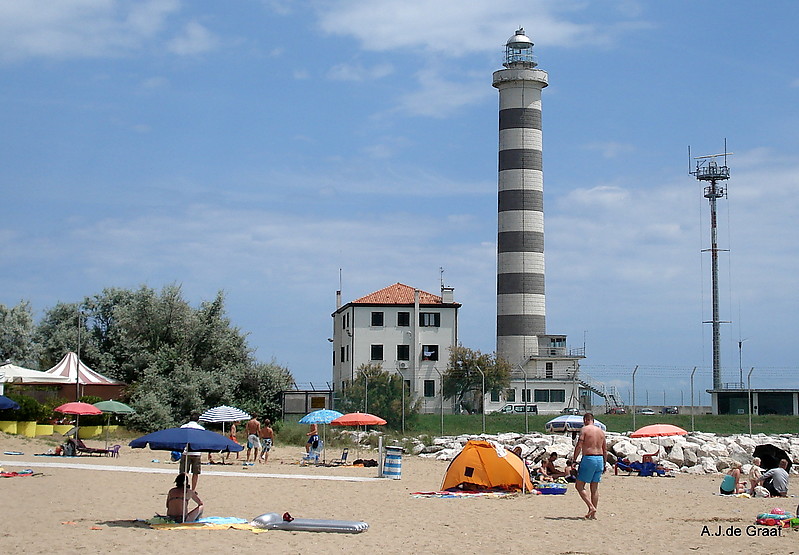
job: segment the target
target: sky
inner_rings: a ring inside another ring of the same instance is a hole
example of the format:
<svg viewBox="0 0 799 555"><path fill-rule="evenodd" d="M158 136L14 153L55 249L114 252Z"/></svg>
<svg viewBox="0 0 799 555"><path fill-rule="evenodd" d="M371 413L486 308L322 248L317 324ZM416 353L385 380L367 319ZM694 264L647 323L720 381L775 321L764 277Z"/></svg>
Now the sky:
<svg viewBox="0 0 799 555"><path fill-rule="evenodd" d="M46 4L0 0L0 189L4 214L0 224L0 304L30 300L37 318L58 302L76 302L110 287L181 285L186 299L195 306L224 290L229 318L248 335L258 359L288 366L298 382L321 384L331 379L332 314L339 285L345 303L397 282L438 294L442 276L461 304L459 338L464 346L490 353L496 348L497 92L491 85L493 71L500 69L505 41L522 25L533 41L539 65L550 77L543 95L547 333L568 334L570 347L587 347L581 371L619 390L629 402L635 366L637 404L690 404L690 374L694 366L697 402L708 403L712 361L710 319L709 208L688 156L729 152L728 198L719 200L720 291L723 382L746 381L752 367L752 387L799 387L796 361L799 257L795 236L799 212L799 68L797 64L799 5L794 2L659 2L384 0L359 1L243 0L232 3L179 0L63 0Z"/></svg>

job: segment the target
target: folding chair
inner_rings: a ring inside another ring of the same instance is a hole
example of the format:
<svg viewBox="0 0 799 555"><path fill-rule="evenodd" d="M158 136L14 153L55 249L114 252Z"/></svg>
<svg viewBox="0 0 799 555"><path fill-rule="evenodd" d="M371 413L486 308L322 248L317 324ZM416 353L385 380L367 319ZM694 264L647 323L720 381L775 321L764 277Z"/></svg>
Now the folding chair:
<svg viewBox="0 0 799 555"><path fill-rule="evenodd" d="M330 463L332 465L346 465L347 463L347 459L349 450L348 448L344 448L342 452L341 457L338 459L331 460Z"/></svg>

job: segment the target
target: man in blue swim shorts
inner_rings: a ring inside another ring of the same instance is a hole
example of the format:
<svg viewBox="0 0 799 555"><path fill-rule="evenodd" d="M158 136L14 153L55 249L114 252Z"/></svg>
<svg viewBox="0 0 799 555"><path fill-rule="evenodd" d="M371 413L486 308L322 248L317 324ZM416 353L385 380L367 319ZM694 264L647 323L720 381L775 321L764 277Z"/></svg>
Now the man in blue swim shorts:
<svg viewBox="0 0 799 555"><path fill-rule="evenodd" d="M582 452L576 484L576 490L588 507L588 512L585 516L586 519L595 519L599 497L598 488L607 458L607 445L604 431L595 425L593 414L587 412L583 417L583 426L572 458L575 462ZM585 488L586 484L590 484L590 495Z"/></svg>

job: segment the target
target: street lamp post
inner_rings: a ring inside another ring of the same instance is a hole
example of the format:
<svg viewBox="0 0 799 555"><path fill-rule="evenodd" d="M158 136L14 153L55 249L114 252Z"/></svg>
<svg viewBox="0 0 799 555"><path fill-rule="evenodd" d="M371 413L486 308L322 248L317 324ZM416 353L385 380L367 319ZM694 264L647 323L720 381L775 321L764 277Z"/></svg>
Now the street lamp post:
<svg viewBox="0 0 799 555"><path fill-rule="evenodd" d="M475 368L480 372L482 381L482 388L481 386L482 394L481 401L482 423L482 433L484 434L486 433L485 420L485 375L481 368L475 363Z"/></svg>
<svg viewBox="0 0 799 555"><path fill-rule="evenodd" d="M363 374L365 382L364 408L364 412L368 414L368 376L365 370Z"/></svg>
<svg viewBox="0 0 799 555"><path fill-rule="evenodd" d="M633 371L632 376L632 408L633 416L632 414L633 420L632 418L633 426L633 430L636 430L636 415L635 392L635 377L638 369L638 365L636 365Z"/></svg>
<svg viewBox="0 0 799 555"><path fill-rule="evenodd" d="M752 367L748 373L747 381L748 397L749 411L748 409L749 417L749 435L751 439L752 433L752 414L753 410L752 403L751 377L754 367Z"/></svg>
<svg viewBox="0 0 799 555"><path fill-rule="evenodd" d="M436 366L432 368L438 373L440 380L440 388L439 386L441 400L440 398L441 425L441 432L442 438L444 435L444 405L443 382L443 376Z"/></svg>
<svg viewBox="0 0 799 555"><path fill-rule="evenodd" d="M694 394L694 375L696 371L697 367L694 367L691 374L690 378L691 390L691 432L695 431L694 424L695 420L694 417L695 413Z"/></svg>
<svg viewBox="0 0 799 555"><path fill-rule="evenodd" d="M527 386L527 382L528 376L526 371L520 363L518 366L522 372L524 376L524 387L522 393L524 403L525 423L525 433L528 434L529 432L529 427L527 405L528 405Z"/></svg>
<svg viewBox="0 0 799 555"><path fill-rule="evenodd" d="M401 379L400 383L401 389L402 416L402 433L405 434L405 393L404 376L399 368L398 364L396 369Z"/></svg>

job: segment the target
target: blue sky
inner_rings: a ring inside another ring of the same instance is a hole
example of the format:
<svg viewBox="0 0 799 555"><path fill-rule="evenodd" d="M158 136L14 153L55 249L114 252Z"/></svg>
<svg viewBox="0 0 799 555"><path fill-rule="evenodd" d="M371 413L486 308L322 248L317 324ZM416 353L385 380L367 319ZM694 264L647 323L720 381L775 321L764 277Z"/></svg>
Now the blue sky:
<svg viewBox="0 0 799 555"><path fill-rule="evenodd" d="M721 278L722 349L723 381L738 381L739 339L745 339L740 357L757 385L797 386L796 352L799 257L794 237L799 209L799 68L797 64L799 7L793 2L703 2L419 1L323 2L291 1L67 0L45 4L0 0L0 184L4 209L0 229L0 304L30 300L38 316L58 301L73 302L109 287L182 285L186 298L195 305L224 289L231 320L248 333L259 358L287 365L300 382L329 380L331 320L341 270L345 303L398 281L437 293L440 267L462 304L460 338L465 346L493 352L495 345L497 92L490 86L507 38L524 25L550 82L543 99L548 332L568 334L573 346L587 345L583 371L628 393L632 368L639 364L637 396L655 403L689 401L689 374L697 365L697 390L710 386L710 271L708 210L701 186L688 173L687 145L698 155L731 150L729 198L719 203Z"/></svg>

